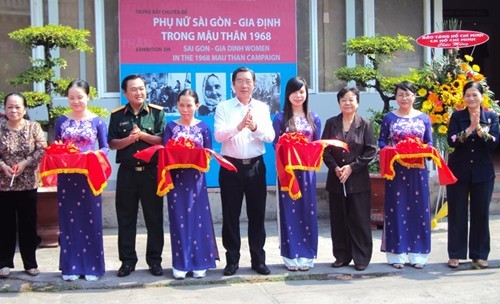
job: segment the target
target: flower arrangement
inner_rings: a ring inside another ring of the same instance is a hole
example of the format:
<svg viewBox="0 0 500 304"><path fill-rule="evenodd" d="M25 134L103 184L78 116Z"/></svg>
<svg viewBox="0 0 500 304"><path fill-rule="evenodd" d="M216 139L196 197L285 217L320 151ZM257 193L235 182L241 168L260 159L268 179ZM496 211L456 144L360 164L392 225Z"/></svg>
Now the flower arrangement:
<svg viewBox="0 0 500 304"><path fill-rule="evenodd" d="M494 111L500 114L500 108L494 98L494 93L490 90L484 75L480 73L481 69L477 64L473 64L473 57L469 55L465 55L463 59L458 56L458 50L449 49L446 54L439 59L435 59L422 70L422 77L416 82L417 96L415 103L416 108L429 115L433 130L434 146L441 151L448 151L448 146L446 137L450 118L453 111L465 109L465 104L463 100L463 88L466 83L472 81L478 82L482 84L485 90L483 103L483 107L487 110Z"/></svg>

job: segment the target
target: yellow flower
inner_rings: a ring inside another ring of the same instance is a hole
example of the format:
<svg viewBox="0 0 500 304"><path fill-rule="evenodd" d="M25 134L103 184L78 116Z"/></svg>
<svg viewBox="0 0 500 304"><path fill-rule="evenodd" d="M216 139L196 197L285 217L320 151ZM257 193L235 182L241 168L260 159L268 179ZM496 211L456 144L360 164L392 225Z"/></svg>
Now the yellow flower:
<svg viewBox="0 0 500 304"><path fill-rule="evenodd" d="M432 111L433 103L432 101L428 99L429 100L424 101L422 105L422 110L427 113L430 112L431 109Z"/></svg>
<svg viewBox="0 0 500 304"><path fill-rule="evenodd" d="M472 70L475 72L480 72L480 67L478 65L475 64L472 66Z"/></svg>
<svg viewBox="0 0 500 304"><path fill-rule="evenodd" d="M473 61L473 57L469 55L465 55L464 57L467 62L472 62Z"/></svg>
<svg viewBox="0 0 500 304"><path fill-rule="evenodd" d="M427 95L427 90L424 88L422 88L418 90L417 93L419 96L423 97Z"/></svg>
<svg viewBox="0 0 500 304"><path fill-rule="evenodd" d="M438 128L438 132L441 134L447 134L447 130L448 130L447 126L443 125L440 125Z"/></svg>

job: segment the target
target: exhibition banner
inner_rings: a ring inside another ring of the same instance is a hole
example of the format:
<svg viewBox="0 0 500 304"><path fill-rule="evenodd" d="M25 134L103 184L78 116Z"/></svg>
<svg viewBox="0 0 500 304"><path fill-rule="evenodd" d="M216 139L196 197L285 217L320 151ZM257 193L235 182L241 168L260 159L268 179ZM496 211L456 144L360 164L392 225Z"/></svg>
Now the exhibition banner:
<svg viewBox="0 0 500 304"><path fill-rule="evenodd" d="M197 114L198 118L208 123L213 128L213 116L217 105L220 101L234 97L231 80L232 72L238 67L247 66L256 72L256 82L253 97L268 104L272 118L282 107L286 82L297 74L296 11L295 0L187 0L181 1L161 0L119 0L120 80L131 74L139 74L147 80L148 102L162 106L167 114L167 122L179 118L176 103L178 93L187 88L195 90L198 94L201 106ZM209 186L217 186L218 163L211 162L212 169L207 173L207 182ZM275 167L274 151L272 145L266 145L265 162L270 169ZM267 180L269 184L275 184L276 176L275 170L268 170ZM220 152L220 145L213 140L214 150ZM122 104L127 102L122 93Z"/></svg>

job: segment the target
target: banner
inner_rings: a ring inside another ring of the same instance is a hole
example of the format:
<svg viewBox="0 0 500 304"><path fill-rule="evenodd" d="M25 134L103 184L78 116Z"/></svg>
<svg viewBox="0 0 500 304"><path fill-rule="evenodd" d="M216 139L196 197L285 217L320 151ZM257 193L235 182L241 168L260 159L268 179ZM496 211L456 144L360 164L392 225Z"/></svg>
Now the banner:
<svg viewBox="0 0 500 304"><path fill-rule="evenodd" d="M295 0L187 0L183 1L163 0L119 0L120 80L131 74L139 74L146 79L147 101L164 107L167 117L167 122L179 118L176 103L178 93L187 88L194 89L198 94L201 105L196 117L207 122L213 131L213 117L217 104L221 101L234 97L231 80L232 72L237 68L243 66L251 68L256 74L256 82L253 97L268 104L272 118L282 108L286 82L297 74L296 11ZM270 144L266 144L266 152L264 159L268 168L267 183L274 186L276 178L274 150ZM218 170L211 170L207 175L207 183L209 187L218 187ZM220 153L220 144L213 139L213 149ZM121 98L123 104L128 103L122 93ZM212 166L217 167L218 163L214 162Z"/></svg>

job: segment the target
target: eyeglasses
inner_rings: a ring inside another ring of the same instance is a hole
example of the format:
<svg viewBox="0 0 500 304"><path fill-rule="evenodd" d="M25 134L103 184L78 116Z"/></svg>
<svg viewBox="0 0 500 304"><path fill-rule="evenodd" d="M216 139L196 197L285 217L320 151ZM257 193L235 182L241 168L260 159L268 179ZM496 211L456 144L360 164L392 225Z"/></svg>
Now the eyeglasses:
<svg viewBox="0 0 500 304"><path fill-rule="evenodd" d="M242 79L238 79L234 82L238 85L241 85L246 84L248 86L252 86L254 83L254 81L249 79L247 80Z"/></svg>
<svg viewBox="0 0 500 304"><path fill-rule="evenodd" d="M411 94L400 94L396 95L396 98L401 99L409 99L413 97L415 95Z"/></svg>

